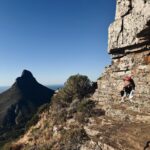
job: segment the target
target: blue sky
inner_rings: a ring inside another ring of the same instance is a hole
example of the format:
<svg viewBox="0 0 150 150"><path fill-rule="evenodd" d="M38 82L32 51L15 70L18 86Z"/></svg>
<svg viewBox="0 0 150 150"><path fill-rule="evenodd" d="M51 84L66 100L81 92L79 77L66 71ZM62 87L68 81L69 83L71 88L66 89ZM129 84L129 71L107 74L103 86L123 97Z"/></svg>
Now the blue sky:
<svg viewBox="0 0 150 150"><path fill-rule="evenodd" d="M89 76L90 79L94 81L99 77L105 66L111 62L110 57L107 53L108 33L108 27L114 19L115 11L115 0L44 0L1 0L0 3L0 86L13 84L16 77L20 76L23 69L27 69L31 71L37 79L40 82L44 84L60 84L66 81L67 78L71 75L79 73Z"/></svg>

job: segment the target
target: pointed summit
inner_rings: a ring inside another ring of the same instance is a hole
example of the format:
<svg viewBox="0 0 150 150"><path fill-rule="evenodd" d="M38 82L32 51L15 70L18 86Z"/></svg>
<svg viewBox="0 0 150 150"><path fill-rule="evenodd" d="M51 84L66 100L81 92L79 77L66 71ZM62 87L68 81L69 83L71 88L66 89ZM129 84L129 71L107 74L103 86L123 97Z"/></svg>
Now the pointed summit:
<svg viewBox="0 0 150 150"><path fill-rule="evenodd" d="M33 78L33 76L31 72L27 70L23 70L21 77L27 77L25 78L29 77L27 78Z"/></svg>
<svg viewBox="0 0 150 150"><path fill-rule="evenodd" d="M28 86L26 85L30 86L37 83L36 79L34 78L31 72L27 70L23 70L21 77L18 77L16 80L16 84L21 88L23 86Z"/></svg>

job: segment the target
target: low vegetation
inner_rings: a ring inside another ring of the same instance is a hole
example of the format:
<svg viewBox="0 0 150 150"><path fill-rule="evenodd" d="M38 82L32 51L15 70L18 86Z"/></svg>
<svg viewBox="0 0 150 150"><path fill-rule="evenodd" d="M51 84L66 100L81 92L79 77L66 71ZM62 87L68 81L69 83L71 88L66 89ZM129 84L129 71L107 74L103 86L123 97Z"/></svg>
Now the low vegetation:
<svg viewBox="0 0 150 150"><path fill-rule="evenodd" d="M90 98L91 94L95 89L92 82L85 76L77 74L78 75L71 76L67 81L62 89L58 90L52 98L51 103L42 106L34 116L28 123L26 127L27 131L30 127L30 133L27 138L29 143L35 143L33 144L25 146L25 150L35 149L42 150L50 150L48 149L54 150L61 149L66 150L79 149L79 143L83 143L89 139L83 127L84 124L88 122L89 117L98 116L104 115L104 111L95 109L95 103ZM21 147L23 143L18 143L18 145L14 145L14 147ZM67 121L72 120L72 123ZM39 125L36 125L38 121Z"/></svg>

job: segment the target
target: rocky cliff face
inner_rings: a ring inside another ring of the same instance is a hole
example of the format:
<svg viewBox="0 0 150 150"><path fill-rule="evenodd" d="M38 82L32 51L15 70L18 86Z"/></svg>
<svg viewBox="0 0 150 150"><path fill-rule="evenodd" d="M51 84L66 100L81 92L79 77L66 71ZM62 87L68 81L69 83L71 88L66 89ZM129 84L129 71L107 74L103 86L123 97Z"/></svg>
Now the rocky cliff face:
<svg viewBox="0 0 150 150"><path fill-rule="evenodd" d="M59 111L55 110L53 105L41 115L40 121L27 132L23 137L13 144L12 148L15 150L15 148L26 150L37 149L42 150L42 148L49 150L124 150L150 150L150 81L150 8L150 0L117 0L117 7L115 21L110 25L109 32L109 47L108 45L109 52L113 58L112 60L112 64L106 68L104 72L98 80L98 87L95 93L90 98L90 100L84 100L84 105L81 110L76 109L81 105L81 101L75 99L68 107L64 104L60 107L59 103ZM124 103L120 103L121 98L120 91L124 85L122 80L125 75L132 76L136 86L132 104L127 98ZM64 120L61 120L64 115L66 116Z"/></svg>
<svg viewBox="0 0 150 150"><path fill-rule="evenodd" d="M131 76L134 80L136 87L134 102L138 103L138 106L142 105L141 108L142 109L144 104L145 107L149 106L150 102L150 74L150 10L150 0L117 0L117 4L115 21L110 25L109 30L109 43L108 47L109 51L113 58L110 66L106 68L105 72L103 73L98 81L99 86L97 91L94 96L98 100L106 99L109 100L116 100L121 97L119 97L119 92L122 88L123 84L122 80L124 76Z"/></svg>
<svg viewBox="0 0 150 150"><path fill-rule="evenodd" d="M150 46L150 10L150 1L148 0L117 0L117 5L115 21L110 25L109 30L109 35L108 48L109 52L114 56L112 57L118 57L123 56L127 53L129 53L133 51L148 50L149 50Z"/></svg>
<svg viewBox="0 0 150 150"><path fill-rule="evenodd" d="M109 30L109 42L108 50L112 57L112 64L106 68L105 72L101 76L98 81L98 88L93 97L98 104L98 105L106 111L106 116L110 117L117 120L119 122L125 124L120 127L115 123L116 130L108 131L111 137L111 138L107 140L105 144L109 142L109 147L111 144L111 148L107 149L125 149L137 150L144 149L144 144L150 140L150 136L146 132L150 133L150 129L146 128L150 126L150 67L150 4L150 0L117 0L117 4L115 21L110 25ZM132 104L127 98L125 103L120 103L120 92L123 86L123 81L122 79L126 76L132 76L136 86ZM119 136L122 135L122 137Z"/></svg>

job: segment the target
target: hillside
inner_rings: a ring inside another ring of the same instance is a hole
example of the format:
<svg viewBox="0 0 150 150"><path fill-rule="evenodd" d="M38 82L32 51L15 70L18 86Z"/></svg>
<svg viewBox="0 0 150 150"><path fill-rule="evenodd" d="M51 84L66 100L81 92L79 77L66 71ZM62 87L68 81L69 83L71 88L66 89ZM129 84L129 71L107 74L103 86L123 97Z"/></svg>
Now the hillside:
<svg viewBox="0 0 150 150"><path fill-rule="evenodd" d="M49 89L38 83L31 73L30 71L24 70L21 76L17 78L15 83L13 84L11 88L4 92L0 94L0 133L1 133L0 137L1 141L5 141L5 139L11 138L11 133L10 133L12 129L17 129L15 130L22 133L21 129L23 129L28 120L32 117L40 106L44 104L49 102L54 92L53 90ZM6 133L9 133L7 137ZM12 133L16 135L18 134L16 133ZM8 129L9 132L7 132Z"/></svg>

